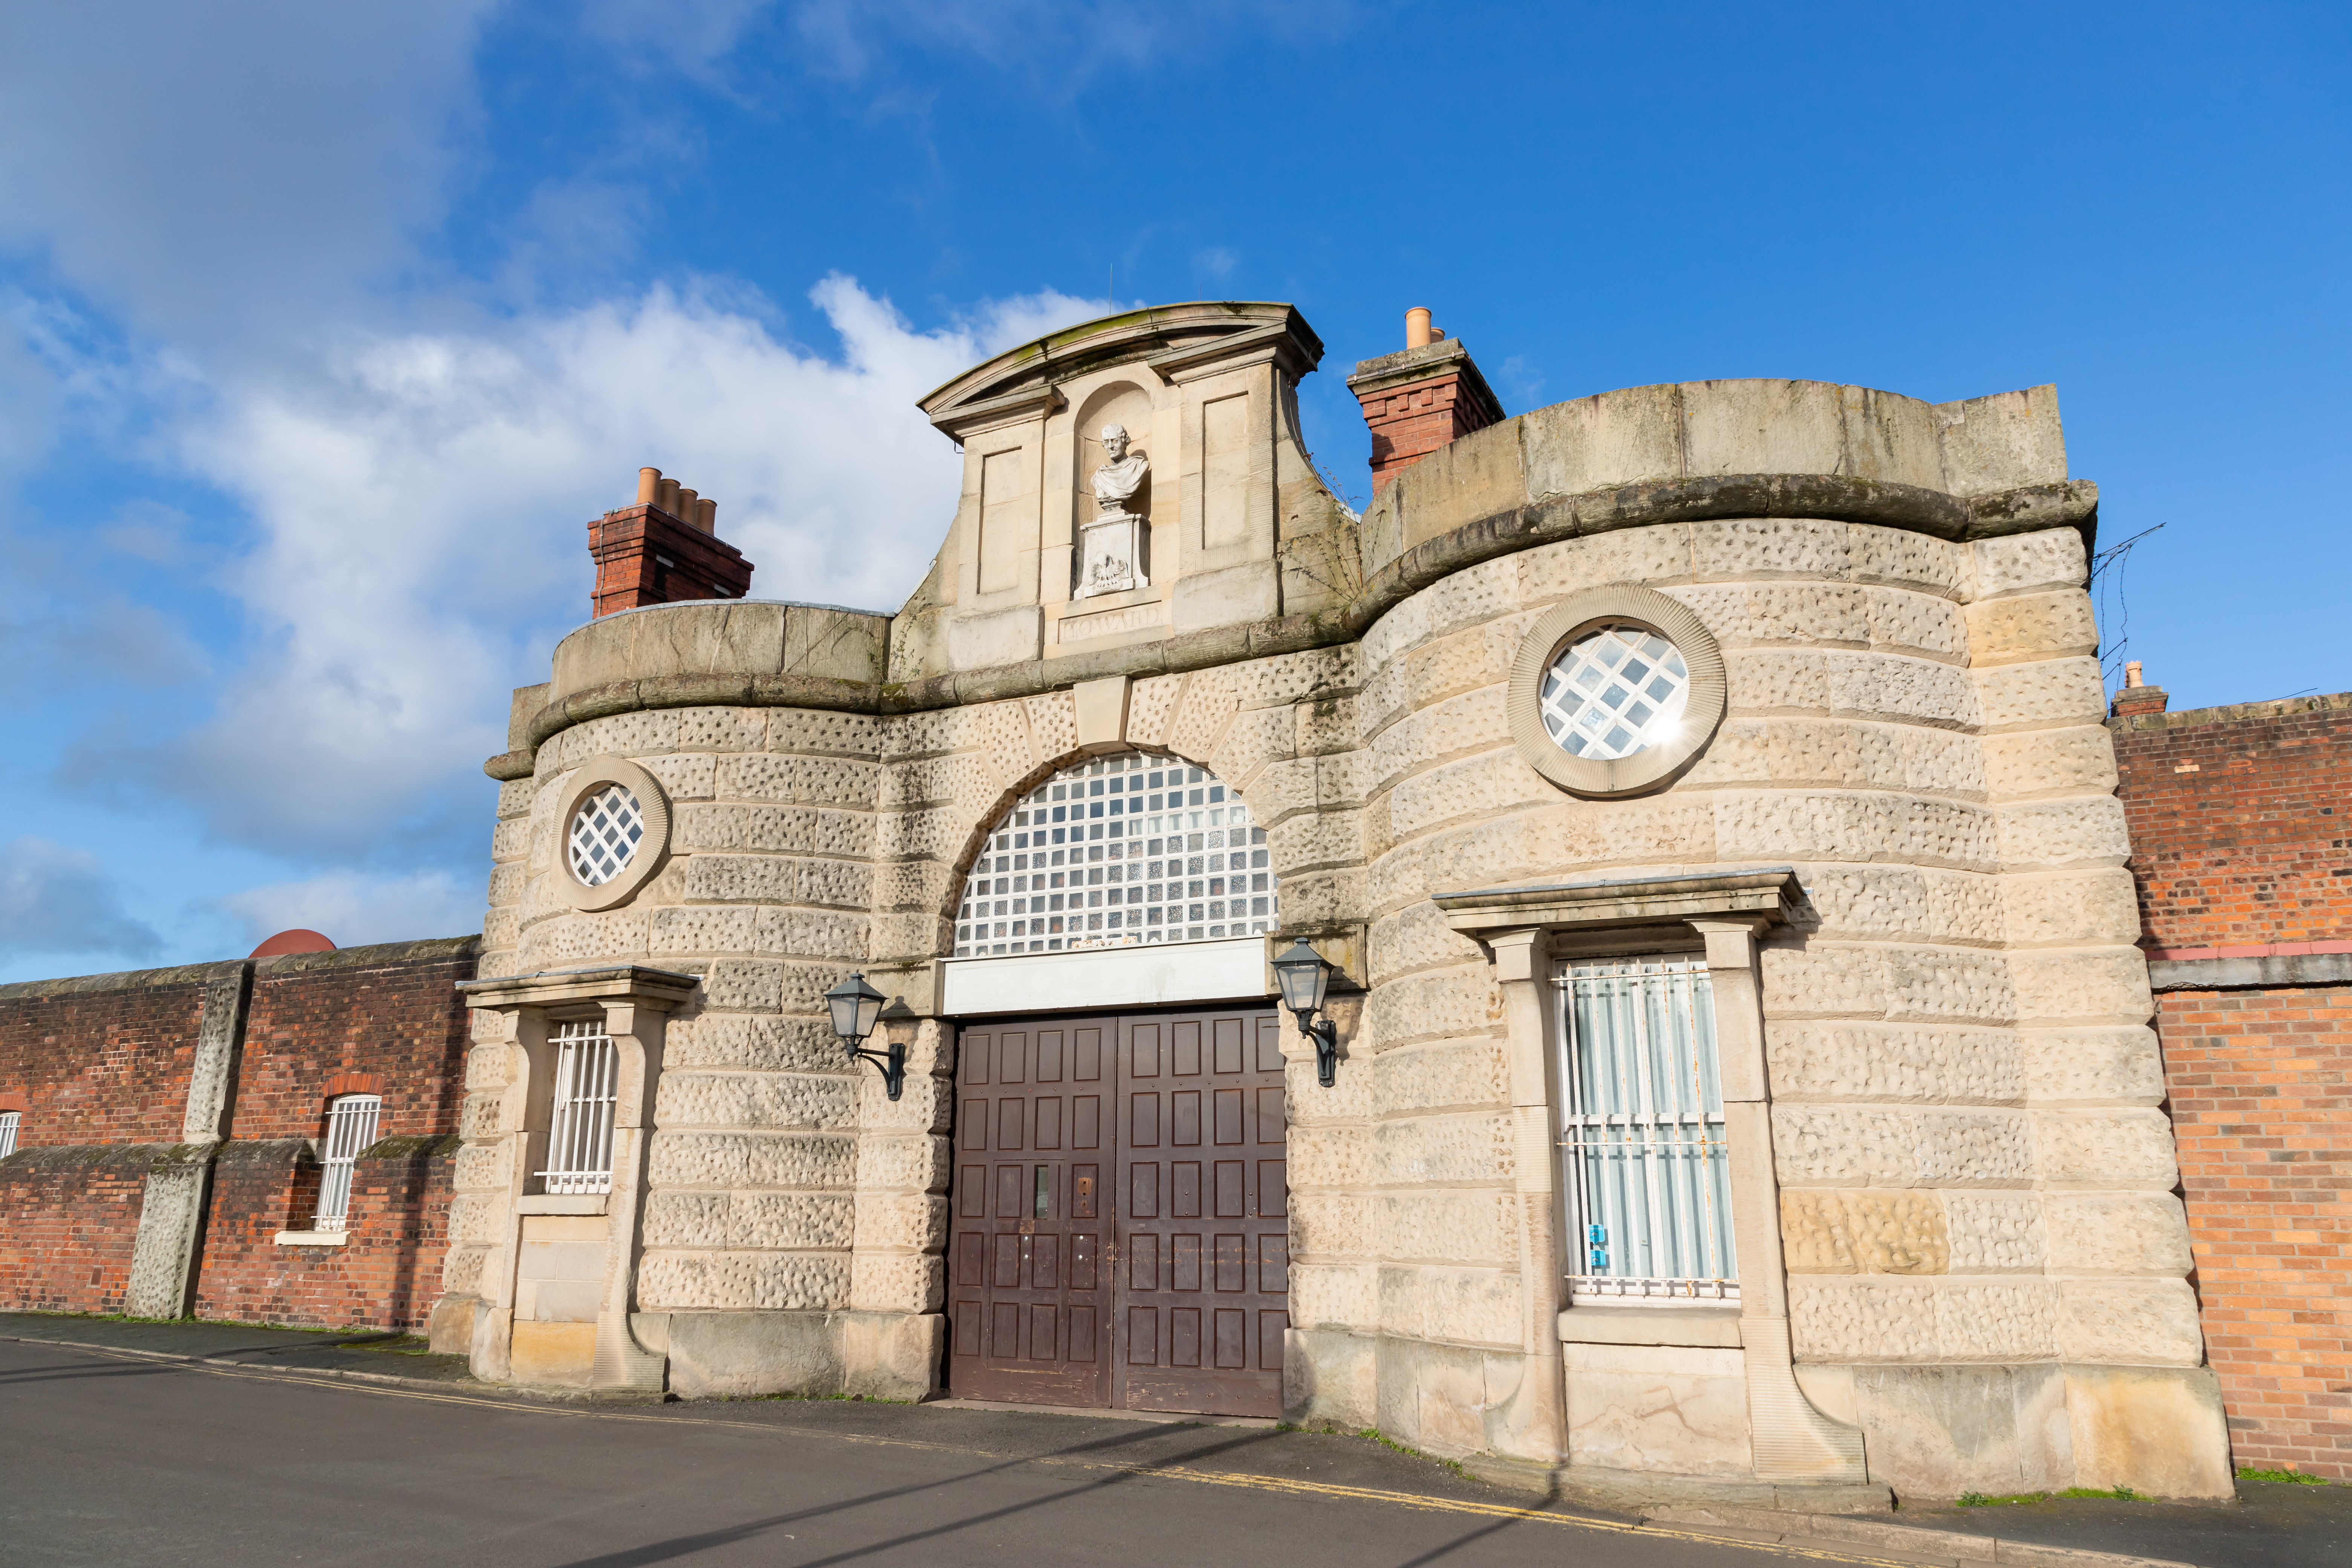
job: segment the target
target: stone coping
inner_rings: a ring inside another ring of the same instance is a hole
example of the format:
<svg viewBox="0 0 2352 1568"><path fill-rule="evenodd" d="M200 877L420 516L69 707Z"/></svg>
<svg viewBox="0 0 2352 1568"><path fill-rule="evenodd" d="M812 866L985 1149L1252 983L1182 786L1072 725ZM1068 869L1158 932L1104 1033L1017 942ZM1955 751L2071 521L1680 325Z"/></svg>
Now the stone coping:
<svg viewBox="0 0 2352 1568"><path fill-rule="evenodd" d="M2107 721L2107 727L2121 734L2292 717L2307 713L2352 715L2352 692L2339 692L2179 710L2114 716Z"/></svg>
<svg viewBox="0 0 2352 1568"><path fill-rule="evenodd" d="M1889 526L1959 542L2069 526L2095 537L2098 489L2084 479L2028 486L1963 498L1916 486L1823 474L1743 474L1638 483L1512 506L1413 546L1370 577L1353 603L1344 608L1261 619L1124 647L945 674L913 681L869 683L811 676L709 672L613 682L571 693L530 717L523 747L487 760L484 773L502 783L531 775L538 748L554 734L593 719L651 709L705 706L788 707L885 715L930 710L1037 695L1096 679L1181 673L1349 643L1412 594L1483 562L1558 542L1637 527L1746 518L1803 519ZM688 603L648 609L693 609Z"/></svg>
<svg viewBox="0 0 2352 1568"><path fill-rule="evenodd" d="M258 980L297 973L473 956L481 950L478 934L335 949L331 952L285 954L258 959L231 959L163 968L0 984L0 1002L173 985L201 985L223 971L240 964L250 965Z"/></svg>
<svg viewBox="0 0 2352 1568"><path fill-rule="evenodd" d="M2318 987L2352 985L2352 953L2337 952L2244 957L2226 957L2166 960L2151 958L2147 965L2151 988L2156 992Z"/></svg>
<svg viewBox="0 0 2352 1568"><path fill-rule="evenodd" d="M1794 868L1787 866L1433 894L1432 900L1456 931L1473 931L1529 927L1607 926L1722 918L1751 918L1781 923L1802 896Z"/></svg>

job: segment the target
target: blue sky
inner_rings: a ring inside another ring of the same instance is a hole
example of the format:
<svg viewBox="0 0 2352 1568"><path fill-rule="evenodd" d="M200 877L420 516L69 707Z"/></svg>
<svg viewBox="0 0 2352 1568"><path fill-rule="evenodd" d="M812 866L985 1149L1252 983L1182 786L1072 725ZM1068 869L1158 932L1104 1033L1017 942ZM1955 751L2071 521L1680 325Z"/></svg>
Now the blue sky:
<svg viewBox="0 0 2352 1568"><path fill-rule="evenodd" d="M1813 376L1943 400L2055 381L2075 475L2100 481L2106 540L2156 526L2127 574L2130 649L2179 708L2352 688L2343 623L2347 391L2352 12L2340 5L1657 6L1200 2L1187 6L729 1L167 5L100 1L0 17L0 530L10 563L0 634L12 745L0 753L0 980L236 955L278 928L312 924L344 944L478 930L493 789L478 764L501 747L506 699L586 611L585 525L653 462L719 499L720 531L758 562L757 594L893 608L919 577L953 510L957 464L911 399L996 348L1119 303L1218 297L1294 300L1329 346L1301 395L1310 445L1360 498L1369 443L1341 382L1352 361L1400 346L1402 311L1423 303L1473 351L1511 413L1611 387L1717 376Z"/></svg>

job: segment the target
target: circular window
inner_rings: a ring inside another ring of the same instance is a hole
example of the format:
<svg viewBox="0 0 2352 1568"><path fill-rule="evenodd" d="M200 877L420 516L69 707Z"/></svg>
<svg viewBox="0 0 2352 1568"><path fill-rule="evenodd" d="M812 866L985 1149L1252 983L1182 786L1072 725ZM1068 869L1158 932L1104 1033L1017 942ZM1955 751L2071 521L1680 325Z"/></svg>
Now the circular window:
<svg viewBox="0 0 2352 1568"><path fill-rule="evenodd" d="M1546 733L1570 755L1606 761L1624 757L1670 740L1678 732L1686 707L1690 680L1687 664L1671 642L1648 627L1630 624L1592 629L1559 652L1546 670L1538 697Z"/></svg>
<svg viewBox="0 0 2352 1568"><path fill-rule="evenodd" d="M606 786L581 803L572 818L568 837L571 869L583 884L594 889L610 881L626 867L635 855L645 834L644 812L635 795L618 784Z"/></svg>
<svg viewBox="0 0 2352 1568"><path fill-rule="evenodd" d="M661 785L646 769L625 758L603 754L585 760L566 783L561 801L561 872L553 877L554 898L572 908L590 911L614 908L631 899L667 863L670 834L670 808Z"/></svg>
<svg viewBox="0 0 2352 1568"><path fill-rule="evenodd" d="M1537 619L1526 635L1514 663L1507 701L1510 726L1519 756L1544 777L1576 795L1601 797L1636 793L1665 784L1697 756L1724 716L1727 673L1718 646L1696 615L1681 602L1646 587L1619 584L1574 594Z"/></svg>

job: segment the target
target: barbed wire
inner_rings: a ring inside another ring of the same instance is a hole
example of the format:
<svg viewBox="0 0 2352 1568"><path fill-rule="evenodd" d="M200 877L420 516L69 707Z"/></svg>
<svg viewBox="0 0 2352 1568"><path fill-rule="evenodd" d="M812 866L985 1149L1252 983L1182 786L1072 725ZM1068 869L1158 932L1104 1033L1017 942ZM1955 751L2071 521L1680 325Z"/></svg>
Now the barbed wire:
<svg viewBox="0 0 2352 1568"><path fill-rule="evenodd" d="M2111 691L2121 684L2122 665L2129 647L2129 614L2126 584L2129 561L2135 547L2168 525L2160 522L2092 555L2088 584L2095 596L2100 637L2100 653L2103 685Z"/></svg>

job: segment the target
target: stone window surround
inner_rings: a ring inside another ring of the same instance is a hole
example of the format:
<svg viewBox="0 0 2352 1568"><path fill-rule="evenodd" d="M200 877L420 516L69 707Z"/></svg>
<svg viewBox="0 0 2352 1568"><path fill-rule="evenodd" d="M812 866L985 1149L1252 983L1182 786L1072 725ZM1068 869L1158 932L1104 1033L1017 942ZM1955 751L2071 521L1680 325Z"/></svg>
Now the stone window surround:
<svg viewBox="0 0 2352 1568"><path fill-rule="evenodd" d="M610 909L628 900L663 867L668 855L672 816L667 796L655 776L638 763L614 754L599 754L584 761L566 784L557 822L557 895L565 905L578 911L592 912ZM635 795L643 816L645 833L630 860L611 879L593 887L583 884L570 868L569 836L575 816L588 797L615 784Z"/></svg>
<svg viewBox="0 0 2352 1568"><path fill-rule="evenodd" d="M511 1043L524 1055L524 1071L509 1083L499 1123L522 1147L508 1163L507 1211L501 1225L503 1256L497 1278L484 1279L486 1318L478 1313L473 1360L478 1376L486 1363L502 1372L516 1297L523 1217L531 1214L604 1215L607 1219L605 1259L590 1386L658 1391L666 1384L667 1355L641 1343L634 1323L636 1276L642 1251L647 1157L668 1013L691 1002L700 980L695 975L624 963L471 981L457 986L470 1008L512 1018ZM527 1190L543 1161L551 1114L554 1023L601 1016L618 1053L613 1139L614 1173L611 1193L583 1197L534 1195Z"/></svg>
<svg viewBox="0 0 2352 1568"><path fill-rule="evenodd" d="M1433 895L1451 927L1486 948L1503 994L1521 1226L1522 1348L1549 1392L1551 1447L1567 1462L1563 1342L1711 1346L1744 1352L1754 1468L1759 1479L1859 1483L1865 1478L1861 1432L1821 1414L1805 1397L1794 1377L1765 1054L1757 939L1771 926L1787 922L1802 894L1793 868L1784 866ZM1550 984L1555 959L1631 952L1687 952L1704 950L1714 993L1741 1302L1737 1310L1683 1306L1569 1306L1562 1264L1568 1244L1560 1205L1553 1106L1559 1101L1558 1012Z"/></svg>
<svg viewBox="0 0 2352 1568"><path fill-rule="evenodd" d="M1519 756L1544 777L1571 794L1588 797L1612 797L1645 792L1667 784L1699 755L1721 721L1727 704L1727 674L1719 646L1696 614L1678 601L1654 589L1618 583L1571 594L1536 620L1525 635L1515 657L1506 700L1509 728ZM1611 761L1570 755L1551 738L1542 721L1540 698L1543 677L1561 650L1598 624L1628 622L1641 625L1666 638L1681 655L1690 673L1683 732L1678 738Z"/></svg>

